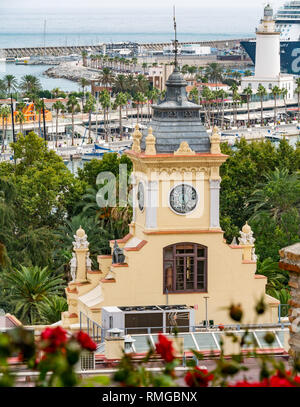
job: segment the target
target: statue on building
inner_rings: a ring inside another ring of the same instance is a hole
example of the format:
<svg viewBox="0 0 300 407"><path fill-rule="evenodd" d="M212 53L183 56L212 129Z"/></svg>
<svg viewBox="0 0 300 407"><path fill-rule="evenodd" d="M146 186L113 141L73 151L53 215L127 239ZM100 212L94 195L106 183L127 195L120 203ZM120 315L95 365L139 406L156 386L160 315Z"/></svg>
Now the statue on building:
<svg viewBox="0 0 300 407"><path fill-rule="evenodd" d="M87 236L84 230L80 227L77 231L75 236L74 234L75 241L73 243L73 248L76 249L84 249L88 248L89 244L87 240Z"/></svg>
<svg viewBox="0 0 300 407"><path fill-rule="evenodd" d="M90 257L90 252L87 253L86 262L86 267L87 271L91 271L92 269L92 261Z"/></svg>
<svg viewBox="0 0 300 407"><path fill-rule="evenodd" d="M74 252L72 253L72 257L70 261L70 271L72 279L71 282L74 282L76 278L77 262L76 256Z"/></svg>
<svg viewBox="0 0 300 407"><path fill-rule="evenodd" d="M240 230L240 236L242 236L238 238L239 240L240 245L253 245L255 241L255 239L253 236L253 232L251 228L248 224L246 221L246 223L243 227L241 232Z"/></svg>
<svg viewBox="0 0 300 407"><path fill-rule="evenodd" d="M119 247L117 241L115 240L112 257L112 264L123 264L125 261L125 256L122 249Z"/></svg>
<svg viewBox="0 0 300 407"><path fill-rule="evenodd" d="M255 248L252 248L251 254L252 260L253 261L255 261L256 262L258 257L257 256L255 252Z"/></svg>

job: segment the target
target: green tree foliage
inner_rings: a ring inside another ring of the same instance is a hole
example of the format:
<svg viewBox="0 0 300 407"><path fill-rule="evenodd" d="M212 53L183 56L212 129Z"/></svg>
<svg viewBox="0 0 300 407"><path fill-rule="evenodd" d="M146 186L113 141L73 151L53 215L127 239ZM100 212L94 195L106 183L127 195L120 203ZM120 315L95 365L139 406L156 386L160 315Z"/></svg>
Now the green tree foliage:
<svg viewBox="0 0 300 407"><path fill-rule="evenodd" d="M221 175L222 179L220 203L221 211L221 225L229 242L236 236L246 221L250 219L250 223L256 239L255 246L259 257L258 268L258 273L268 276L268 293L282 301L287 298L287 276L278 270L279 249L299 241L300 221L299 209L300 201L300 188L298 171L300 163L300 148L299 143L295 149L285 140L281 140L277 147L270 142L258 142L248 143L243 139L235 144L235 148L231 149L228 145L222 143L222 152L229 155L228 160L221 166Z"/></svg>
<svg viewBox="0 0 300 407"><path fill-rule="evenodd" d="M117 178L119 175L119 164L127 165L128 176L131 172L132 168L132 163L130 159L125 155L118 157L117 153L107 153L103 155L103 160L98 160L94 159L89 162L85 164L83 169L78 168L78 175L79 179L85 182L91 186L95 186L97 177L99 173L107 171L113 173Z"/></svg>
<svg viewBox="0 0 300 407"><path fill-rule="evenodd" d="M27 266L52 266L52 253L54 241L53 232L68 216L72 215L72 211L85 189L84 183L74 177L65 166L61 158L52 151L48 151L44 141L32 132L26 136L21 136L17 142L12 145L17 164L5 162L0 164L0 243L5 246L9 262L16 267L20 263Z"/></svg>
<svg viewBox="0 0 300 407"><path fill-rule="evenodd" d="M89 244L89 250L94 269L98 269L97 260L97 256L100 254L110 254L109 240L115 237L105 229L101 227L101 221L93 216L88 217L83 214L75 216L70 220L66 220L63 225L59 226L55 234L56 240L55 249L54 253L55 265L56 270L64 272L66 276L69 271L69 263L72 256L74 236L77 230L81 227L85 230Z"/></svg>
<svg viewBox="0 0 300 407"><path fill-rule="evenodd" d="M39 313L43 323L46 324L51 324L56 323L56 322L61 320L61 313L67 311L68 307L67 301L64 297L56 295L55 295L46 299L44 302L40 304L39 309Z"/></svg>
<svg viewBox="0 0 300 407"><path fill-rule="evenodd" d="M12 306L14 314L24 323L31 324L35 324L40 323L42 319L40 307L46 304L51 297L55 295L61 294L64 288L64 282L60 277L51 275L53 274L47 268L31 267L25 267L21 266L20 268L2 272L0 278L0 284L7 294L7 301Z"/></svg>

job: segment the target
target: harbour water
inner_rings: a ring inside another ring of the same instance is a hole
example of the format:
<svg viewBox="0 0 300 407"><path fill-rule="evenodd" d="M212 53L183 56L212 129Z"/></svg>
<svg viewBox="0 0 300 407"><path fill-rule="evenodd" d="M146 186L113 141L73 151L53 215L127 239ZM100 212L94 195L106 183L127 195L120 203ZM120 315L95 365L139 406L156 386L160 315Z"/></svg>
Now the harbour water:
<svg viewBox="0 0 300 407"><path fill-rule="evenodd" d="M65 91L79 91L81 90L78 83L69 80L56 78L50 78L42 74L51 66L43 65L15 65L14 63L10 63L0 62L0 78L8 74L13 74L19 82L23 75L32 75L37 76L40 81L42 85L43 89L51 90L55 88L59 88Z"/></svg>
<svg viewBox="0 0 300 407"><path fill-rule="evenodd" d="M94 45L104 42L132 41L141 43L146 42L169 42L173 37L172 9L160 9L159 13L154 9L101 9L82 9L70 8L66 10L60 8L56 9L41 9L4 8L0 3L0 12L2 24L0 26L0 54L1 48L26 47L61 46L70 45ZM257 8L245 9L220 8L182 9L178 7L177 14L180 41L199 41L250 37L257 20ZM23 75L29 74L37 76L40 80L44 89L50 90L57 87L67 91L79 91L78 83L63 79L49 78L42 73L49 67L45 65L37 66L16 65L11 63L0 62L0 79L7 74L14 74L19 81ZM46 20L46 27L43 26Z"/></svg>
<svg viewBox="0 0 300 407"><path fill-rule="evenodd" d="M169 42L173 37L172 9L144 9L103 9L99 7L96 11L90 8L80 10L71 8L64 10L60 8L56 9L42 10L30 8L26 9L15 8L6 10L0 3L1 24L0 29L0 48L14 47L79 45L94 45L100 42L131 41L138 42ZM251 36L259 16L259 7L248 8L213 8L189 9L177 8L177 21L180 41L197 41L213 39L236 38ZM44 35L44 23L46 19L46 35Z"/></svg>

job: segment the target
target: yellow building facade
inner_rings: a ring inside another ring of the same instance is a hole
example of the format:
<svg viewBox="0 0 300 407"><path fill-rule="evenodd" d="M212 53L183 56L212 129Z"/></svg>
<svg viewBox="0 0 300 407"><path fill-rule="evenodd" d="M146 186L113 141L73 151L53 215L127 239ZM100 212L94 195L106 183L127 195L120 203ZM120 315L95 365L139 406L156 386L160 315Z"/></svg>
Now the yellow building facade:
<svg viewBox="0 0 300 407"><path fill-rule="evenodd" d="M72 263L73 279L66 290L69 308L62 316L63 327L70 329L78 329L80 311L101 326L102 320L102 308L110 306L122 307L127 306L175 305L184 304L194 309L195 324L199 325L207 317L216 324L232 323L227 312L230 305L240 303L243 307L245 316L244 323L266 323L277 322L279 301L265 294L267 280L264 276L256 275L256 260L253 234L249 225L245 225L240 233L239 244L228 245L225 240L219 222L220 167L228 157L220 153L220 137L216 128L210 138L200 121L199 106L189 101L186 96L186 84L176 66L168 81L166 98L153 107L153 117L151 125L143 135L137 125L133 136L132 149L126 153L133 162L132 187L133 218L128 235L111 244L112 255L98 257L99 270L92 271L88 251L88 239L83 230L79 229L75 237ZM263 297L268 306L267 312L257 320L254 306Z"/></svg>

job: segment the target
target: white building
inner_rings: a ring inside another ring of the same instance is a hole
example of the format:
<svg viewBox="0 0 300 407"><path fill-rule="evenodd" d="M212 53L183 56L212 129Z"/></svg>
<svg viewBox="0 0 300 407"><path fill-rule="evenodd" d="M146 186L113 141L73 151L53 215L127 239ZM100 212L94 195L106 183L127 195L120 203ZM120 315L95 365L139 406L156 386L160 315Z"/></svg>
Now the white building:
<svg viewBox="0 0 300 407"><path fill-rule="evenodd" d="M277 86L281 89L287 89L287 99L292 99L294 95L294 79L293 75L285 74L281 74L280 69L280 32L275 29L275 21L273 18L273 10L268 4L264 9L264 17L261 22L256 31L256 49L255 72L255 76L246 77L242 78L241 85L242 90L250 86L255 94L260 84L263 85L269 94L274 86Z"/></svg>
<svg viewBox="0 0 300 407"><path fill-rule="evenodd" d="M197 56L203 55L207 55L211 54L211 48L207 46L202 46L195 44L182 44L181 47L181 55L187 55L194 56L199 55Z"/></svg>

